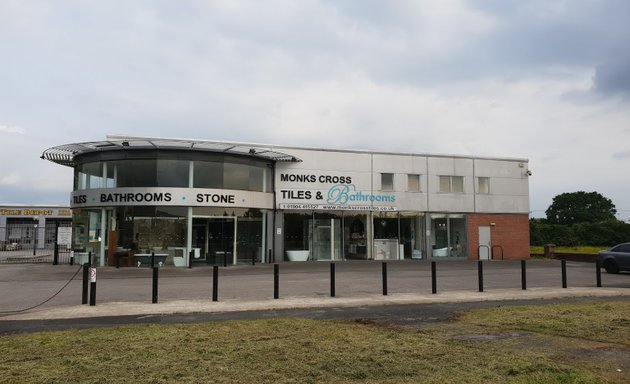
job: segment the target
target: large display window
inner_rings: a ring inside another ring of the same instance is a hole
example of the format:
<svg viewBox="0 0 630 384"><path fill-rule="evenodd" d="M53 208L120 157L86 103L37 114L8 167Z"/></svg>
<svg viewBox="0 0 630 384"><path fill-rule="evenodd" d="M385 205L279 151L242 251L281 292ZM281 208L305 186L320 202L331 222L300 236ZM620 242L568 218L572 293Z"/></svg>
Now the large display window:
<svg viewBox="0 0 630 384"><path fill-rule="evenodd" d="M96 264L101 263L100 254L102 242L107 242L107 233L102 227L102 209L73 209L73 229L72 233L73 237L73 249L77 257L77 263L87 262L87 255L91 252L93 257L92 261Z"/></svg>
<svg viewBox="0 0 630 384"><path fill-rule="evenodd" d="M230 158L219 158L205 161L182 159L161 158L152 158L127 159L108 161L87 162L76 166L74 170L74 190L109 188L124 188L133 187L140 188L163 187L186 188L191 186L190 173L191 165L193 171L192 187L198 188L240 190L262 192L271 192L273 189L271 164L264 162L248 159Z"/></svg>
<svg viewBox="0 0 630 384"><path fill-rule="evenodd" d="M468 244L466 218L464 214L431 214L431 221L432 232L431 241L431 255L435 258L447 257L464 258L468 258Z"/></svg>
<svg viewBox="0 0 630 384"><path fill-rule="evenodd" d="M374 230L374 241L373 258L379 260L421 259L425 258L423 251L425 248L424 235L424 215L416 212L380 212L374 214L373 224Z"/></svg>
<svg viewBox="0 0 630 384"><path fill-rule="evenodd" d="M272 192L272 175L271 168L267 164L263 164L249 160L225 159L227 160L205 161L195 161L193 167L194 168L193 187L198 188L228 189L256 191L261 192Z"/></svg>
<svg viewBox="0 0 630 384"><path fill-rule="evenodd" d="M414 212L400 212L400 243L402 246L402 256L406 259L422 259L427 257L424 253L425 246L424 215Z"/></svg>
<svg viewBox="0 0 630 384"><path fill-rule="evenodd" d="M312 225L313 213L310 211L284 211L284 246L286 259L290 261L304 261L312 259L311 250L312 252Z"/></svg>
<svg viewBox="0 0 630 384"><path fill-rule="evenodd" d="M344 240L343 213L338 213L289 211L284 213L284 235L285 253L287 261L303 261L310 260L314 261L339 260L343 259Z"/></svg>
<svg viewBox="0 0 630 384"><path fill-rule="evenodd" d="M347 259L368 259L368 240L370 237L368 225L369 215L367 214L358 214L350 212L344 212L344 254Z"/></svg>
<svg viewBox="0 0 630 384"><path fill-rule="evenodd" d="M264 254L266 234L266 222L268 211L258 209L236 208L196 207L192 209L193 213L191 233L192 237L191 241L193 253L192 264L211 265L248 263L265 261Z"/></svg>
<svg viewBox="0 0 630 384"><path fill-rule="evenodd" d="M152 255L156 255L160 261L168 264L185 265L187 222L187 207L179 207L134 206L136 207L118 207L113 213L111 222L108 246L108 265L120 265L122 259L122 265L137 265L137 261L141 261L141 257Z"/></svg>

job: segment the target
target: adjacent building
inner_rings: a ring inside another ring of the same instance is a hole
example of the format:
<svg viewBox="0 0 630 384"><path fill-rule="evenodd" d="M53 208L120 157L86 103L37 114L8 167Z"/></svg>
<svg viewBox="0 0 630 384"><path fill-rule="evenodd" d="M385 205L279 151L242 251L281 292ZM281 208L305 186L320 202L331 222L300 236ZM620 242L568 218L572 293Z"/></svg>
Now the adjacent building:
<svg viewBox="0 0 630 384"><path fill-rule="evenodd" d="M60 225L65 226L69 225L72 219L72 213L69 206L39 205L0 205L0 251L26 249L31 249L52 248L55 241L56 228Z"/></svg>
<svg viewBox="0 0 630 384"><path fill-rule="evenodd" d="M311 148L195 140L117 136L108 136L105 141L62 145L45 150L41 158L74 168L74 185L70 200L73 218L73 247L76 252L93 252L101 265L118 263L134 265L136 260L153 253L178 266L236 263L314 260L478 259L521 259L529 257L529 178L528 159L519 159Z"/></svg>

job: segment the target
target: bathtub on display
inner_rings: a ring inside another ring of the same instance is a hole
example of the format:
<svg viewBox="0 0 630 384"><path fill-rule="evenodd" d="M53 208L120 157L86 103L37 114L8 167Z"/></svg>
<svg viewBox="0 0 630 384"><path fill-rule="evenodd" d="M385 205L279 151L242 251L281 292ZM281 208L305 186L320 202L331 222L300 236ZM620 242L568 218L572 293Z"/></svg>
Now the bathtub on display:
<svg viewBox="0 0 630 384"><path fill-rule="evenodd" d="M310 252L309 250L288 250L290 251L285 251L290 262L291 261L307 261L309 256Z"/></svg>

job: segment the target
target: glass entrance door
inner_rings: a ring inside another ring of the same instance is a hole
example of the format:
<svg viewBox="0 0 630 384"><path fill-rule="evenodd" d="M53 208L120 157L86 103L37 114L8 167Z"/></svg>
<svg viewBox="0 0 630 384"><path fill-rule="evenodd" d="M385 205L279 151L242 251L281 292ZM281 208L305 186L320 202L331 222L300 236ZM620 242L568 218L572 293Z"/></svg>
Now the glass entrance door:
<svg viewBox="0 0 630 384"><path fill-rule="evenodd" d="M314 253L313 258L315 260L339 260L341 252L341 220L337 219L315 219L313 222L313 249Z"/></svg>
<svg viewBox="0 0 630 384"><path fill-rule="evenodd" d="M235 240L235 218L231 217L223 217L217 218L211 217L209 218L193 218L193 230L192 239L194 255L193 258L193 263L213 265L234 264Z"/></svg>

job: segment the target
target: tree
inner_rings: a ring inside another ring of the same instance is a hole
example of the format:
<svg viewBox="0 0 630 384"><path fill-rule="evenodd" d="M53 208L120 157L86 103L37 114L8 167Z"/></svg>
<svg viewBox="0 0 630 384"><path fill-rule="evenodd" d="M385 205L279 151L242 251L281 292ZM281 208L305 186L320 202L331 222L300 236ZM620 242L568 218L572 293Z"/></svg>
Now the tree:
<svg viewBox="0 0 630 384"><path fill-rule="evenodd" d="M551 224L558 224L571 225L577 223L598 223L607 221L616 220L615 215L617 211L611 200L596 192L591 192L577 191L579 192L563 193L554 197L551 205L546 211L547 221Z"/></svg>

